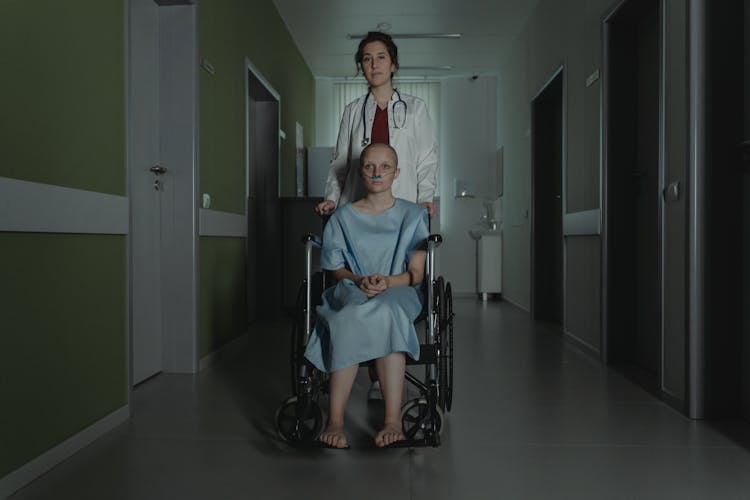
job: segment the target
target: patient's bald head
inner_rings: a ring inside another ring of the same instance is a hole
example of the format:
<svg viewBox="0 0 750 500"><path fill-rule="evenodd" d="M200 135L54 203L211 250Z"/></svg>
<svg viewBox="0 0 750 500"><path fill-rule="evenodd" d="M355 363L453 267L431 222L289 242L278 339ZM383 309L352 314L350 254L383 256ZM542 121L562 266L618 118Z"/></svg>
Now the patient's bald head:
<svg viewBox="0 0 750 500"><path fill-rule="evenodd" d="M394 148L387 144L383 143L372 143L365 147L362 151L360 158L360 167L364 166L367 158L371 154L377 152L387 152L391 157L392 165L395 169L398 165L398 156Z"/></svg>

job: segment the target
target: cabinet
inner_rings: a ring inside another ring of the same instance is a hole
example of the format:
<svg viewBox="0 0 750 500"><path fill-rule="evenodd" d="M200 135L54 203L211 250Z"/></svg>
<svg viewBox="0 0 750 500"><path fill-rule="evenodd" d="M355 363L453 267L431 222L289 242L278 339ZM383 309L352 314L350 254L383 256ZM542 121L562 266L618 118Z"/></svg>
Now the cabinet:
<svg viewBox="0 0 750 500"><path fill-rule="evenodd" d="M483 301L487 299L487 293L500 294L502 291L502 233L498 231L496 232L485 232L477 242L477 291L482 294Z"/></svg>

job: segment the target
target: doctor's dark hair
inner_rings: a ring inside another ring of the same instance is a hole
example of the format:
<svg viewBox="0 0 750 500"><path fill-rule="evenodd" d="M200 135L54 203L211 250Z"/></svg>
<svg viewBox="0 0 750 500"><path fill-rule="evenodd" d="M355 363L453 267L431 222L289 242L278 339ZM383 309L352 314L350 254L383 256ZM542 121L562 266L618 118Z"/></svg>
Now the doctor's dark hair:
<svg viewBox="0 0 750 500"><path fill-rule="evenodd" d="M385 44L391 60L397 71L399 67L398 58L398 49L391 36L385 33L377 31L370 31L360 42L355 57L355 61L358 74L362 67L363 55L364 47L368 44L375 41L379 41ZM393 72L390 76L393 77Z"/></svg>

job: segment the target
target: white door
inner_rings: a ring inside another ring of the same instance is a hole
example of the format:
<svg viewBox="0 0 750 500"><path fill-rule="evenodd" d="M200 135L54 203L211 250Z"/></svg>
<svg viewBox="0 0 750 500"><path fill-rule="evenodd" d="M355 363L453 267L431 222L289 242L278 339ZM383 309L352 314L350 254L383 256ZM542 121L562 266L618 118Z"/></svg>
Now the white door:
<svg viewBox="0 0 750 500"><path fill-rule="evenodd" d="M128 0L129 15L128 120L128 169L131 216L130 249L132 360L132 383L136 384L162 371L174 373L195 373L198 368L198 280L197 129L197 9L192 0L162 2L161 7L153 0Z"/></svg>
<svg viewBox="0 0 750 500"><path fill-rule="evenodd" d="M161 181L160 176L149 170L160 163L159 152L160 148L159 133L159 8L153 0L130 0L130 17L129 138L129 148L131 215L131 277L132 383L136 384L162 371L162 318L161 253L161 192L158 188Z"/></svg>

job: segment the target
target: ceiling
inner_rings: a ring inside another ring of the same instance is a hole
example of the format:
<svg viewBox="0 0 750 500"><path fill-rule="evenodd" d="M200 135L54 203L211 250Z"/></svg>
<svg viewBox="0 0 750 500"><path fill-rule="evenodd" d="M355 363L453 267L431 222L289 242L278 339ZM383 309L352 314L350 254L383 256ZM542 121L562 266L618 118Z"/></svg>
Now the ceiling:
<svg viewBox="0 0 750 500"><path fill-rule="evenodd" d="M400 66L453 66L452 70L401 69L399 76L440 76L478 74L497 71L500 54L522 27L538 0L375 0L272 0L314 76L325 77L353 77L356 73L353 56L359 41L347 39L347 34L362 34L375 29L382 22L391 24L390 33L463 33L461 39L397 39Z"/></svg>

